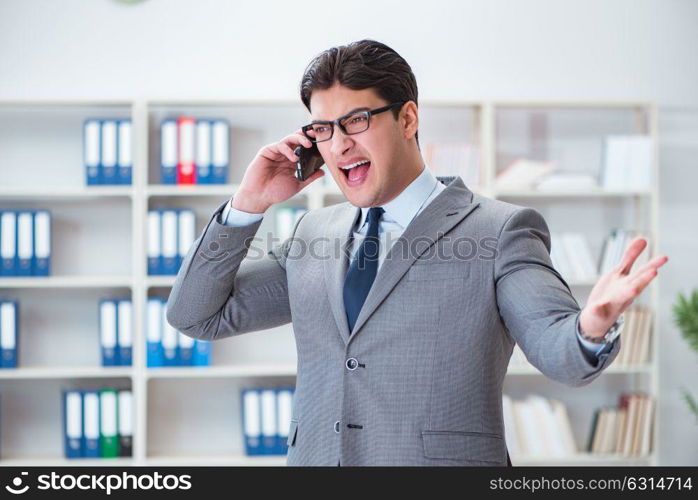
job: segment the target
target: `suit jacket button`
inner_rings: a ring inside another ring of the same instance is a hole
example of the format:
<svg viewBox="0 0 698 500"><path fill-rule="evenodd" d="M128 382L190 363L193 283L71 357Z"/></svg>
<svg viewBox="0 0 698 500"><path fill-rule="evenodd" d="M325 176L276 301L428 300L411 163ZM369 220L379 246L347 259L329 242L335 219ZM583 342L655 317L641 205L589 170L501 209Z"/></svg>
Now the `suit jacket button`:
<svg viewBox="0 0 698 500"><path fill-rule="evenodd" d="M340 421L336 421L334 424L334 429L335 433L340 433Z"/></svg>
<svg viewBox="0 0 698 500"><path fill-rule="evenodd" d="M346 367L351 371L355 370L358 366L358 361L354 358L348 358L346 362Z"/></svg>

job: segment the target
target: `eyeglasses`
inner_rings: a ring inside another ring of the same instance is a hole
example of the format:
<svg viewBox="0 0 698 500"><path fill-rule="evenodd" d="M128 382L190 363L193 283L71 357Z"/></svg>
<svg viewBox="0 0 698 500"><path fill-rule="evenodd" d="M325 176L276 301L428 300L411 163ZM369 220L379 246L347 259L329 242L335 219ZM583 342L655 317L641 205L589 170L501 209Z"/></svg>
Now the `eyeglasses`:
<svg viewBox="0 0 698 500"><path fill-rule="evenodd" d="M340 128L345 135L354 135L366 131L369 127L371 117L388 110L398 105L402 105L405 101L400 101L378 108L372 110L356 111L351 112L333 121L315 121L308 125L303 126L301 129L304 135L310 140L315 143L327 141L333 137L335 123Z"/></svg>

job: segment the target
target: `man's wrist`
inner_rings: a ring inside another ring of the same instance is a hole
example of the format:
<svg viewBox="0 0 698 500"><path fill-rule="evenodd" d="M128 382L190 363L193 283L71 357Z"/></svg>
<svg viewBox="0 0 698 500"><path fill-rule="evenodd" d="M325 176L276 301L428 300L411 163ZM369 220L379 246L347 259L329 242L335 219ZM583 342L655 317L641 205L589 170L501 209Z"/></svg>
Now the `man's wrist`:
<svg viewBox="0 0 698 500"><path fill-rule="evenodd" d="M231 197L229 204L230 207L243 212L260 215L264 214L269 207L256 203L252 202L247 196L239 192Z"/></svg>

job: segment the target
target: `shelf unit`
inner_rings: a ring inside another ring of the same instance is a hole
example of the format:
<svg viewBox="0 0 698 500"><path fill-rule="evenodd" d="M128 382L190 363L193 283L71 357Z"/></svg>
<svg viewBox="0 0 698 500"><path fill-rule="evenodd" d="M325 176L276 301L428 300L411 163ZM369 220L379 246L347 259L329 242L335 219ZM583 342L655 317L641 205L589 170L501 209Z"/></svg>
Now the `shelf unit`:
<svg viewBox="0 0 698 500"><path fill-rule="evenodd" d="M0 371L0 465L284 465L285 457L246 457L242 451L239 392L245 386L292 385L296 380L296 350L291 325L222 340L213 345L213 367L148 369L145 365L145 306L148 296L167 297L176 277L146 275L146 219L150 207L188 207L195 210L199 235L212 212L235 192L247 165L261 145L277 140L307 121L307 112L295 101L186 100L66 101L0 101L0 168L7 185L0 187L0 209L49 208L54 215L52 276L45 278L0 278L0 296L20 300L20 369ZM522 154L531 115L548 115L547 123L555 146L549 152L554 156L565 151L564 143L597 151L603 134L643 132L657 138L656 107L648 102L506 102L457 100L420 102L420 145L437 140L462 140L478 146L482 183L468 187L484 196L539 209L554 232L570 221L583 232L586 222L593 250L597 252L611 225L642 227L652 235L651 250L656 254L658 231L658 159L655 146L653 188L641 191L602 190L538 192L527 190L496 190L494 179L509 154ZM133 389L135 414L132 458L75 461L63 459L60 423L60 389L104 386ZM213 186L159 186L159 121L178 114L227 118L231 124L231 161L228 184ZM513 396L534 392L566 402L578 445L586 443L593 407L616 403L620 391L643 390L658 398L658 318L653 316L651 362L635 367L610 367L591 385L571 391L529 367L510 367L504 391ZM94 116L130 117L134 123L133 186L85 186L81 134L82 120ZM99 367L97 332L97 299L124 296L132 298L134 323L133 367ZM514 465L542 465L546 464L657 465L659 413L655 410L652 453L645 457L580 454L559 458L512 456ZM345 200L327 172L325 178L312 184L284 204L315 209ZM581 307L595 281L568 281ZM642 295L656 313L658 302L657 280ZM268 212L258 234L274 234L274 206ZM593 171L599 167L601 155L584 155ZM54 366L52 353L71 351ZM590 215L579 222L580 206ZM39 449L37 439L49 444ZM540 143L532 151L540 155Z"/></svg>

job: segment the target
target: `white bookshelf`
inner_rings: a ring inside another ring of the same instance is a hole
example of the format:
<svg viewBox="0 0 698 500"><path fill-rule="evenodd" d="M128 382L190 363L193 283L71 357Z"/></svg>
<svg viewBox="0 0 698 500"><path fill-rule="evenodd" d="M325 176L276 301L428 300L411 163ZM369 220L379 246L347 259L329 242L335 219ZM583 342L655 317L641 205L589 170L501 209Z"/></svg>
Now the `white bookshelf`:
<svg viewBox="0 0 698 500"><path fill-rule="evenodd" d="M217 341L213 346L212 367L148 369L145 365L145 306L148 296L167 297L176 277L146 275L146 219L149 208L177 207L194 209L199 235L215 209L236 191L246 167L259 148L288 134L308 121L306 111L295 101L186 100L24 101L0 102L0 175L9 181L0 186L0 209L47 208L52 211L52 276L44 278L0 278L0 295L20 302L20 369L0 371L0 465L284 465L286 457L248 457L244 455L240 417L240 389L250 386L294 385L296 372L296 349L291 325ZM600 136L613 133L647 133L657 139L656 108L649 102L500 102L496 101L423 101L420 105L420 145L436 140L461 140L478 146L481 183L468 188L485 196L541 210L552 232L571 224L587 234L596 257L610 227L641 227L652 234L652 250L656 255L658 234L658 159L655 153L653 188L647 191L587 190L582 192L514 190L497 190L493 179L508 157L525 152L530 114L549 114L550 152L562 162L572 157L574 169L599 169ZM60 400L61 389L108 387L133 390L135 414L132 458L89 460L63 459ZM159 122L165 117L182 115L226 118L231 124L231 162L227 185L201 186L159 186ZM590 430L592 409L616 403L621 391L642 390L658 398L658 319L654 314L650 364L609 368L591 385L573 390L550 380L531 367L510 367L504 390L514 398L534 392L566 403L577 443L582 450ZM86 186L82 155L82 120L92 116L130 117L134 124L133 186ZM98 299L131 296L135 323L132 367L100 367L97 331ZM657 465L659 415L655 409L652 453L643 457L581 453L561 458L512 456L514 465L544 464ZM345 200L327 173L325 177L284 204L314 209ZM595 281L568 281L581 307ZM644 293L643 302L657 311L659 289L655 281ZM274 207L267 214L258 234L274 233ZM580 154L565 158L565 143Z"/></svg>

